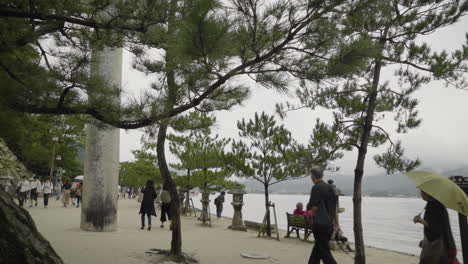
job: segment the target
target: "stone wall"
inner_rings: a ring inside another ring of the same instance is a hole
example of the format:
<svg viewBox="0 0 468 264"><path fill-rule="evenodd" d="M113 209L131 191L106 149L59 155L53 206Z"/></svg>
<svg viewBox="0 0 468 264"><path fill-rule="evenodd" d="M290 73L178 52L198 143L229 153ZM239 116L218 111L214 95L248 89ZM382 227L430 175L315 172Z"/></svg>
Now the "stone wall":
<svg viewBox="0 0 468 264"><path fill-rule="evenodd" d="M13 184L16 184L23 175L29 178L33 175L16 157L10 150L3 139L0 137L0 176L9 176L13 177Z"/></svg>

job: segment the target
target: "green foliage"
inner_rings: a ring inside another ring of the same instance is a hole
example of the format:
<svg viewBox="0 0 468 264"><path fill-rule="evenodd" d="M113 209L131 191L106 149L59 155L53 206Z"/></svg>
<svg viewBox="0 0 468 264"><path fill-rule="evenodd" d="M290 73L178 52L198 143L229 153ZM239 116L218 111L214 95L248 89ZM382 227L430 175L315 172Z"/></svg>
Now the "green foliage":
<svg viewBox="0 0 468 264"><path fill-rule="evenodd" d="M360 70L374 48L365 36L349 39L342 37L340 22L346 18L342 1L287 1L283 0L237 1L222 2L213 0L169 1L92 1L86 5L63 0L34 2L6 0L0 9L1 72L7 80L19 84L16 89L2 89L1 98L8 98L4 103L20 111L44 114L88 114L102 121L121 128L136 128L148 126L190 110L211 111L230 108L240 103L249 96L249 89L237 77L246 74L262 86L282 90L289 90L292 78L301 76L309 79L320 80L331 76L348 75ZM135 54L135 68L149 75L155 81L146 91L144 98L119 106L106 99L121 92L94 74L91 50L106 47L126 47ZM32 53L35 60L25 60L18 53ZM169 97L173 106L164 108Z"/></svg>
<svg viewBox="0 0 468 264"><path fill-rule="evenodd" d="M418 116L417 106L418 101L412 97L417 90L432 80L442 80L458 88L465 88L467 83L465 74L468 70L468 45L464 45L450 56L446 51L433 52L428 44L421 41L418 37L430 34L439 29L454 23L468 11L468 1L352 1L345 4L346 14L342 21L342 33L359 47L371 47L369 52L351 52L359 57L364 54L369 56L367 62L363 60L357 63L361 70L347 75L346 79L339 82L329 83L319 82L314 78L307 76L302 77L301 88L297 90L298 97L302 104L311 108L322 107L332 110L335 122L331 126L319 125L323 134L332 136L327 141L337 148L348 150L355 148L358 153L355 171L354 196L354 225L356 245L355 263L365 264L365 251L362 228L361 213L361 188L366 156L368 147L377 147L387 144L389 149L384 153L375 156L374 160L389 173L412 170L420 164L419 160L411 160L404 157L404 151L400 142L393 142L391 133L379 123L388 116L393 117L396 123L396 133L404 133L419 126L421 122ZM296 107L288 104L276 107L283 117L285 112ZM387 70L394 70L394 78L386 80L380 75ZM336 67L341 74L347 72L347 67ZM321 138L314 133L312 140Z"/></svg>
<svg viewBox="0 0 468 264"><path fill-rule="evenodd" d="M447 83L459 88L466 87L466 78L462 75L468 71L468 49L466 44L450 55L446 52L433 52L428 44L420 41L417 37L429 34L440 28L453 24L468 10L468 2L449 1L445 2L435 1L427 1L419 3L388 1L359 1L348 5L349 12L343 20L343 33L353 36L349 45L342 49L345 53L362 58L367 56L367 60L352 59L351 70L357 62L360 72L353 71L344 81L332 83L318 82L313 78L302 77L302 87L297 90L297 95L303 105L311 108L324 107L334 112L334 124L325 128L322 124L321 134L327 134L336 137L330 143L336 147L346 150L367 148L367 146L378 147L385 144L389 146L387 153L374 157L378 165L386 169L388 173L410 170L419 165L419 160L411 161L404 157L404 152L400 143L394 143L387 128L378 123L387 117L392 117L396 122L396 133L404 133L419 126L421 122L417 109L418 101L412 97L417 90L432 80L443 80ZM387 68L394 70L394 80L382 80L379 74ZM288 103L277 106L277 110L283 117L286 112L297 107ZM332 67L342 74L347 72L348 66L345 64ZM321 142L320 136L314 134L311 141ZM341 56L338 52L339 61L346 61L347 56Z"/></svg>
<svg viewBox="0 0 468 264"><path fill-rule="evenodd" d="M232 142L232 152L227 156L234 171L241 177L252 178L267 186L283 181L305 176L305 167L302 162L301 147L292 137L291 133L282 125L277 125L273 116L269 116L263 112L260 115L256 113L254 119L248 120L243 119L236 124L239 130L239 136L243 139Z"/></svg>
<svg viewBox="0 0 468 264"><path fill-rule="evenodd" d="M175 181L180 186L191 189L197 187L207 190L218 190L226 188L240 187L241 185L225 179L230 176L231 172L227 168L226 163L224 159L225 155L224 150L230 140L224 139L218 139L217 135L212 138L210 128L206 128L201 130L192 132L185 136L177 136L173 135L167 136L170 141L170 151L179 158L180 164L173 164L173 166L179 169L187 170L189 175L178 177Z"/></svg>
<svg viewBox="0 0 468 264"><path fill-rule="evenodd" d="M131 162L121 162L120 164L119 181L121 185L135 186L137 187L145 185L147 180L152 180L156 184L162 183L162 179L158 166L157 168L156 158L154 154L140 150L135 150L131 152L135 156L135 160Z"/></svg>
<svg viewBox="0 0 468 264"><path fill-rule="evenodd" d="M83 173L83 167L77 159L77 154L78 148L83 146L84 140L84 131L85 121L79 117L67 116L43 116L20 113L13 111L8 108L1 108L0 113L0 137L4 139L8 146L18 158L28 169L37 174L43 176L48 176L55 144L55 155L61 155L61 161L55 161L55 167L59 166L66 170L66 175L73 176L79 175ZM55 135L59 138L56 144L52 139Z"/></svg>
<svg viewBox="0 0 468 264"><path fill-rule="evenodd" d="M227 180L226 177L229 175L224 171L220 171L206 170L206 174L204 170L199 170L194 172L188 178L188 175L180 175L174 178L176 185L190 190L194 188L199 188L203 190L212 191L216 191L238 189L242 189L246 187L244 185L234 181Z"/></svg>

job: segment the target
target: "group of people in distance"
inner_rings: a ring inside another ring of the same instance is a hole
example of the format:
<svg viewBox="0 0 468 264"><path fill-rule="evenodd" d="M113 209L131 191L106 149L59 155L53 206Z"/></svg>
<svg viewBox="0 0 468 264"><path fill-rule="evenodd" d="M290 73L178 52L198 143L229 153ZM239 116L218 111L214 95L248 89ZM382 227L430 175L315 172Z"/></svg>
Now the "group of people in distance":
<svg viewBox="0 0 468 264"><path fill-rule="evenodd" d="M71 201L73 206L79 207L82 194L82 183L77 181L72 183L66 177L64 184L60 179L55 186L48 176L40 180L39 177L34 177L29 180L24 176L19 182L17 186L17 193L19 204L22 207L26 205L28 199L30 208L38 206L38 197L41 192L43 195L43 202L44 208L47 208L49 203L49 199L55 192L56 200L62 199L63 206L67 208Z"/></svg>
<svg viewBox="0 0 468 264"><path fill-rule="evenodd" d="M137 196L139 188L140 187L135 187L123 185L119 185L118 188L119 192L118 197L120 199L133 199Z"/></svg>
<svg viewBox="0 0 468 264"><path fill-rule="evenodd" d="M158 195L152 180L148 180L145 186L141 188L140 193L141 197L138 199L141 203L139 213L141 216L141 230L145 229L145 218L147 218L148 225L147 230L151 230L152 223L151 216L157 217L155 206L155 202L158 197ZM169 220L171 222L172 218L170 210L170 205L172 200L166 184L163 184L163 187L160 193L161 210L161 214L160 219L161 223L160 227L164 229L164 223ZM217 198L216 197L214 202L216 206L217 217L220 218L223 210L223 204L225 200L225 193L223 190ZM169 228L172 229L172 224Z"/></svg>
<svg viewBox="0 0 468 264"><path fill-rule="evenodd" d="M323 181L323 170L318 168L311 169L311 178L314 184L311 190L310 199L304 212L302 203L297 204L294 214L303 215L307 215L312 228L312 232L315 239L315 243L308 262L310 264L319 264L321 260L325 264L335 264L337 263L331 253L329 241L335 235L334 239L339 240L342 235L339 224L338 217L338 196L336 188L330 180L328 184ZM421 191L421 198L427 202L425 209L425 213L422 218L420 214L414 217L413 222L424 226L424 239L421 243L420 247L422 248L419 264L460 264L456 258L457 252L451 229L449 217L446 207L441 203L423 191Z"/></svg>
<svg viewBox="0 0 468 264"><path fill-rule="evenodd" d="M145 215L148 221L148 226L147 230L151 230L151 226L152 222L151 220L151 216L157 216L154 204L156 199L158 195L155 189L154 183L152 180L148 180L145 186L141 190L141 200L141 204L139 214L141 214L141 230L145 229ZM161 215L160 219L161 223L160 227L164 229L164 224L168 219L169 221L172 219L170 210L171 196L167 189L167 185L165 183L160 193L161 207Z"/></svg>

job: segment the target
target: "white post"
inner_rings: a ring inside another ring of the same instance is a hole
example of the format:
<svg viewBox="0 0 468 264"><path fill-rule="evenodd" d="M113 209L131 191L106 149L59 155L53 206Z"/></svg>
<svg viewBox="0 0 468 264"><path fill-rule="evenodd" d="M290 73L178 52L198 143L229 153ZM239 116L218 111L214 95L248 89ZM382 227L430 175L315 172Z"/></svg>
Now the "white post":
<svg viewBox="0 0 468 264"><path fill-rule="evenodd" d="M81 220L81 229L88 231L115 231L117 227L118 178L119 170L119 129L93 119L87 124L86 141L86 151L84 169L84 175L83 194ZM120 90L122 75L122 49L113 49L105 47L103 50L93 50L92 74L96 74L109 84ZM106 98L90 95L90 101L96 103L96 100L107 100L115 105L120 104L120 95L116 92L109 95L107 92Z"/></svg>

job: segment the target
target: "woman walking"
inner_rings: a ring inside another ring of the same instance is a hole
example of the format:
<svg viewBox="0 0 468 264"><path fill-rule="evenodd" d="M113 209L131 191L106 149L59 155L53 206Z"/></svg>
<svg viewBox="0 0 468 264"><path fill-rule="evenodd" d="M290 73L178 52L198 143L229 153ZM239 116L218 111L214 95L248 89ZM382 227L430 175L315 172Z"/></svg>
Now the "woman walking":
<svg viewBox="0 0 468 264"><path fill-rule="evenodd" d="M65 179L65 183L63 185L63 193L62 200L64 207L68 207L68 206L70 202L70 198L71 186L70 181L69 179Z"/></svg>
<svg viewBox="0 0 468 264"><path fill-rule="evenodd" d="M140 209L139 214L141 214L141 229L143 230L145 227L145 215L147 216L148 220L148 230L151 230L151 217L152 215L156 217L156 212L154 206L154 200L155 200L157 196L156 192L154 188L154 184L152 180L148 180L145 187L142 189L143 197Z"/></svg>
<svg viewBox="0 0 468 264"><path fill-rule="evenodd" d="M29 181L25 178L27 177L23 176L21 181L18 184L18 189L19 195L18 193L19 206L22 207L26 202L28 194L30 188L29 185Z"/></svg>
<svg viewBox="0 0 468 264"><path fill-rule="evenodd" d="M34 177L29 184L30 190L30 208L33 207L33 200L34 202L34 206L37 207L38 192L40 192L41 188L41 183L38 177Z"/></svg>
<svg viewBox="0 0 468 264"><path fill-rule="evenodd" d="M75 191L75 195L77 203L76 207L79 208L81 199L82 199L82 187L83 185L81 184L77 186Z"/></svg>
<svg viewBox="0 0 468 264"><path fill-rule="evenodd" d="M160 218L161 224L160 228L164 228L164 223L166 220L166 214L168 220L171 220L170 207L171 202L171 198L170 194L167 189L167 185L165 183L163 186L163 189L161 193L161 216Z"/></svg>
<svg viewBox="0 0 468 264"><path fill-rule="evenodd" d="M422 218L418 215L414 217L413 222L424 225L424 239L422 242L422 249L419 264L458 264L456 257L456 248L452 233L447 210L445 206L425 192L421 190L421 196L423 200L427 201L424 217Z"/></svg>
<svg viewBox="0 0 468 264"><path fill-rule="evenodd" d="M47 208L48 206L48 201L53 189L53 185L49 178L46 178L45 182L43 184L42 188L44 203L44 208Z"/></svg>

